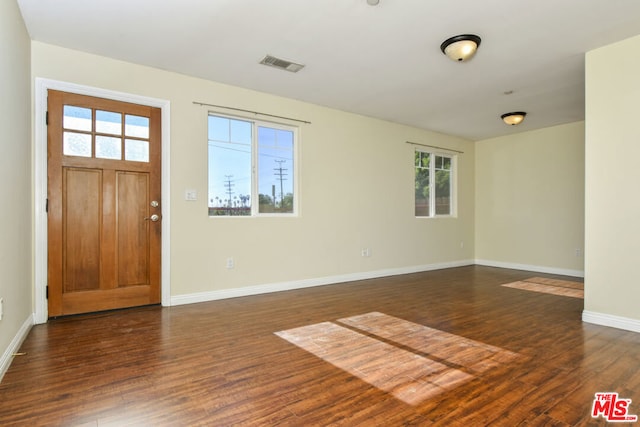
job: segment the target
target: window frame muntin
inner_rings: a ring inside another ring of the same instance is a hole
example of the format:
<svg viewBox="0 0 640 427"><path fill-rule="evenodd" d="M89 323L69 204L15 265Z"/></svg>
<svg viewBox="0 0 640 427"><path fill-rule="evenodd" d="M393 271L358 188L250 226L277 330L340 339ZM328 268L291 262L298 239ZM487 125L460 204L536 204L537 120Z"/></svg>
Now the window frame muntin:
<svg viewBox="0 0 640 427"><path fill-rule="evenodd" d="M208 215L209 218L247 218L270 217L280 218L287 217L300 217L299 188L300 188L299 179L300 126L283 122L270 120L257 119L239 114L231 114L221 113L214 111L207 111L207 150L209 150L208 125L208 119L212 116L232 120L250 122L252 127L251 140L251 208L250 215ZM293 134L293 150L292 157L294 165L291 175L293 179L293 212L289 213L259 213L259 195L258 188L259 184L258 149L258 128L259 126L281 130L291 131ZM208 211L209 191L209 183L207 178L207 209ZM209 174L209 154L207 151L207 177ZM254 204L254 196L257 203Z"/></svg>
<svg viewBox="0 0 640 427"><path fill-rule="evenodd" d="M429 215L415 215L415 206L416 202L414 190L414 204L413 209L415 218L457 218L457 183L458 153L453 153L426 149L415 147L413 154L413 185L415 189L416 176L415 153L417 152L430 154L429 169ZM450 167L450 212L447 214L436 214L436 182L435 178L436 166L436 156L447 158L451 160Z"/></svg>

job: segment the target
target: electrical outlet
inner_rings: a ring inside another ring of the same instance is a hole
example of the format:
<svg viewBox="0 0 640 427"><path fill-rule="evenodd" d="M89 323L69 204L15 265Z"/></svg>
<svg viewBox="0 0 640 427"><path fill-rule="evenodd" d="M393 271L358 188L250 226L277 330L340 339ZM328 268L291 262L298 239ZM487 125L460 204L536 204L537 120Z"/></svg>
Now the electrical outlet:
<svg viewBox="0 0 640 427"><path fill-rule="evenodd" d="M576 257L580 257L582 253L581 250L582 249L576 248L575 251L575 255Z"/></svg>
<svg viewBox="0 0 640 427"><path fill-rule="evenodd" d="M3 302L3 298L0 298L0 320L2 320L4 311L4 306L3 308L4 303Z"/></svg>
<svg viewBox="0 0 640 427"><path fill-rule="evenodd" d="M226 263L226 268L229 269L233 269L235 265L234 259L230 257L231 258L227 258Z"/></svg>
<svg viewBox="0 0 640 427"><path fill-rule="evenodd" d="M369 257L371 256L371 252L369 248L363 248L361 251L361 256L364 257Z"/></svg>

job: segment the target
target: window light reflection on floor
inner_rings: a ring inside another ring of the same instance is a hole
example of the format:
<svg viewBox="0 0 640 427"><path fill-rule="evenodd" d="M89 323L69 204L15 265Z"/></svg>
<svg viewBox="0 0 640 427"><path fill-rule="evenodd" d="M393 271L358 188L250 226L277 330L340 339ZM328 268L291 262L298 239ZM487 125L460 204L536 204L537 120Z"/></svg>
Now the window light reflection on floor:
<svg viewBox="0 0 640 427"><path fill-rule="evenodd" d="M533 277L525 280L504 284L501 286L517 289L563 296L584 299L584 287L583 283L571 281L552 279L537 277Z"/></svg>
<svg viewBox="0 0 640 427"><path fill-rule="evenodd" d="M513 360L517 357L516 353L380 313L374 312L337 320L336 322L325 322L278 332L276 335L345 371L411 405L416 405L467 382L482 372Z"/></svg>

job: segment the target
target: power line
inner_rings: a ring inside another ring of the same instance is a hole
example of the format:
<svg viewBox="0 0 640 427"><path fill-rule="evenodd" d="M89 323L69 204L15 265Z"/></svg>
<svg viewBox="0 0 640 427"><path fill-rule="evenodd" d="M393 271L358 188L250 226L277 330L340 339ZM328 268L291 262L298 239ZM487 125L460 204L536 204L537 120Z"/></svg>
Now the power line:
<svg viewBox="0 0 640 427"><path fill-rule="evenodd" d="M251 151L244 150L235 148L222 146L218 145L214 142L209 141L209 147L223 150L234 151L249 154L251 154ZM284 159L289 159L290 156L286 157L272 154L267 154L263 152L260 152L259 155L261 157L270 157ZM287 155L288 154L292 154L290 149L283 149L280 151L288 151Z"/></svg>

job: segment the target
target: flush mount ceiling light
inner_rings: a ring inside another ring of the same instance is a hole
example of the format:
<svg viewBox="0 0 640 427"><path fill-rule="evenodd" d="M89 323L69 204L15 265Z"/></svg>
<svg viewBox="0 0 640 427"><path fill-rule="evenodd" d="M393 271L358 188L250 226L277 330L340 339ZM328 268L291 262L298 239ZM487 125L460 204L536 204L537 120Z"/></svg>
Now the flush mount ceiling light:
<svg viewBox="0 0 640 427"><path fill-rule="evenodd" d="M370 6L375 6L379 4L379 0L367 0L367 4L372 5Z"/></svg>
<svg viewBox="0 0 640 427"><path fill-rule="evenodd" d="M511 113L506 113L502 115L501 116L502 119L506 124L511 125L517 125L521 123L524 119L527 113L525 112L509 112Z"/></svg>
<svg viewBox="0 0 640 427"><path fill-rule="evenodd" d="M470 34L464 34L462 35L454 36L444 41L440 46L443 53L452 60L459 62L463 62L473 57L481 42L481 38L479 36Z"/></svg>

